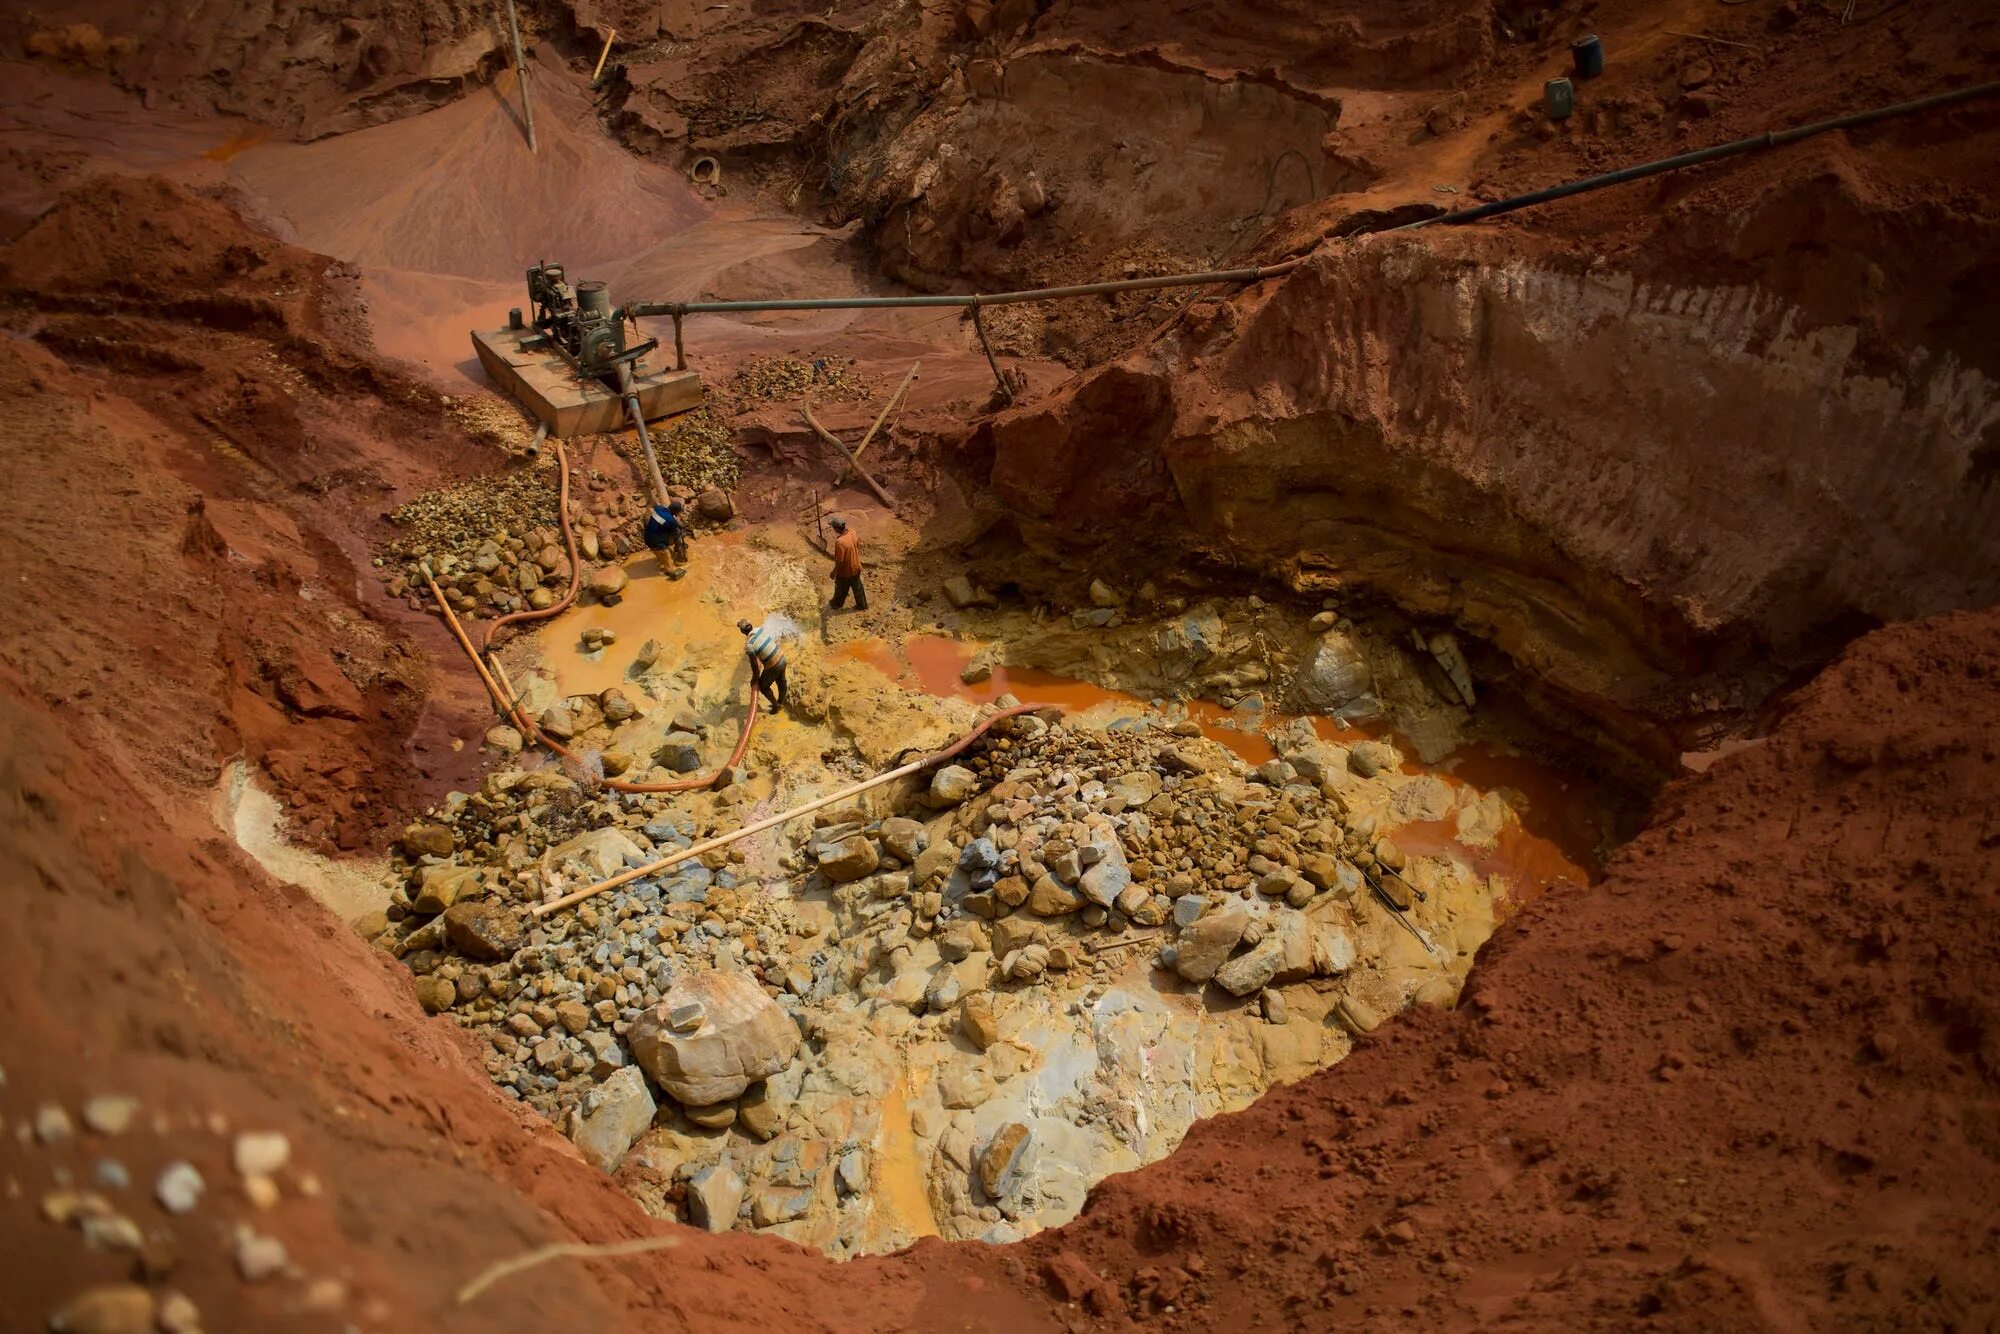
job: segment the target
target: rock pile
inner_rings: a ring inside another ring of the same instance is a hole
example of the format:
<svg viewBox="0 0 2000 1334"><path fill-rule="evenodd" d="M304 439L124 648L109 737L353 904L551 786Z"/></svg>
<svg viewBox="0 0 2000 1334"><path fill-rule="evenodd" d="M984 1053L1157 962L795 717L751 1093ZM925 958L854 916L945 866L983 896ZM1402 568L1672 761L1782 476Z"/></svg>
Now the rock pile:
<svg viewBox="0 0 2000 1334"><path fill-rule="evenodd" d="M1000 725L954 763L854 804L795 819L779 834L680 863L539 922L524 907L661 856L737 819L717 806L740 788L689 799L607 795L558 772L501 771L405 833L393 917L380 938L416 973L420 1000L484 1036L488 1070L502 1089L551 1117L649 1208L721 1231L741 1223L840 1251L909 1238L868 1202L885 1145L913 1135L936 1227L949 1237L1004 1236L1073 1214L1096 1175L1133 1163L1132 1098L1159 1097L1138 1068L1105 1067L1074 1089L1024 1073L1140 1042L1243 1093L1184 1091L1148 1114L1186 1118L1315 1067L1334 1031L1363 1031L1397 998L1377 985L1345 1006L1371 915L1367 868L1402 861L1368 814L1416 784L1384 742L1334 747L1300 731L1272 762L1251 769L1192 725L1146 720L1095 730L1027 716ZM611 741L665 769L701 764L707 744L683 709L652 700L614 727L612 701L579 698L554 703L609 761ZM1160 1006L1161 975L1215 996L1202 1015L1272 1033L1239 1057L1219 1047L1198 1058L1192 1030L1212 1020ZM888 1097L917 1062L932 1073L900 1132L887 1124Z"/></svg>

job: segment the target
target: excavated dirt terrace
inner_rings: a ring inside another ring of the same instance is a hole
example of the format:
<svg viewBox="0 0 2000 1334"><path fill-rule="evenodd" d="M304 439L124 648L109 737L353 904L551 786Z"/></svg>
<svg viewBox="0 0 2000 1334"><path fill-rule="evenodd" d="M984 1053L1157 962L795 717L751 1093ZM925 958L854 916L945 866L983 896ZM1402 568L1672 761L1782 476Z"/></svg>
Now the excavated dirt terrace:
<svg viewBox="0 0 2000 1334"><path fill-rule="evenodd" d="M162 20L108 0L0 23L0 369L9 563L0 646L0 821L17 930L0 934L0 1225L9 1321L81 1330L1222 1327L1993 1324L1999 1055L1984 916L2000 890L2000 417L1990 307L2000 103L1989 101L1467 228L1372 236L1385 223L1767 128L1963 85L1994 68L2000 21L1914 0L1863 14L1807 2L1524 10L1510 5L706 6L565 2L524 7L539 151L527 152L501 19L437 3ZM543 445L471 358L465 331L502 324L537 259L644 299L994 289L1298 257L1282 280L992 312L1010 402L956 311L696 315L685 330L708 404L654 431L669 486L696 519L684 568L643 549L644 471L631 433ZM743 617L786 643L790 698L749 725ZM1612 55L1568 122L1544 117L1539 89L1588 30ZM828 609L825 518L861 534L870 608ZM890 504L853 479L800 413L857 442L908 378L864 460ZM503 719L432 593L492 655ZM978 731L964 749L885 785L834 795Z"/></svg>

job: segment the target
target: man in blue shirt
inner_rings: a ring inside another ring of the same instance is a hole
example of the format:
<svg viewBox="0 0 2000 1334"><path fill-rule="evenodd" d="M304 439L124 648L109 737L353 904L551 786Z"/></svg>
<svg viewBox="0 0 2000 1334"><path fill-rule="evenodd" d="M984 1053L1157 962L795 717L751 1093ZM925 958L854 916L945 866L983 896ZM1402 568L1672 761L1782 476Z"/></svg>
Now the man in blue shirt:
<svg viewBox="0 0 2000 1334"><path fill-rule="evenodd" d="M751 665L753 685L763 693L774 713L782 709L787 695L786 660L781 638L767 627L755 627L747 620L739 621L738 628L747 638L747 652Z"/></svg>
<svg viewBox="0 0 2000 1334"><path fill-rule="evenodd" d="M658 565L669 579L683 578L688 558L687 545L687 526L682 517L683 504L676 500L665 506L654 505L644 527L643 539L648 548L655 554Z"/></svg>

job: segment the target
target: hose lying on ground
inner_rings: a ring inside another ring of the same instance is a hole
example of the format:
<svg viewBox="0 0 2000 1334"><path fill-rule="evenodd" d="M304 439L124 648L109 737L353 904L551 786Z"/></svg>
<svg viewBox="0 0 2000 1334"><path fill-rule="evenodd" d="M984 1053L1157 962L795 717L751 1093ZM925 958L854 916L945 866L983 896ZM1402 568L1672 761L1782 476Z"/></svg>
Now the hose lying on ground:
<svg viewBox="0 0 2000 1334"><path fill-rule="evenodd" d="M427 564L422 567L424 578L455 637L466 651L503 718L522 733L523 738L582 768L583 758L544 733L533 721L527 718L518 696L495 680L494 671L501 671L496 658L491 668L472 643L456 613L451 609ZM654 794L696 790L714 785L724 773L739 763L746 750L757 716L757 693L753 690L739 737L728 763L714 773L673 782L646 784L610 778L602 779L603 786L617 792Z"/></svg>

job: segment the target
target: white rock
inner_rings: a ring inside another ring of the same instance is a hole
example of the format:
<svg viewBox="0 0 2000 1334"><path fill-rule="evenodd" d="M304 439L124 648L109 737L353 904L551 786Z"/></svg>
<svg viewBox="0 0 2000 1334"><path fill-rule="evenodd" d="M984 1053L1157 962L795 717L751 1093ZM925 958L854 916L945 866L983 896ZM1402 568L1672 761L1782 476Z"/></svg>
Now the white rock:
<svg viewBox="0 0 2000 1334"><path fill-rule="evenodd" d="M185 1161L176 1161L165 1168L156 1180L155 1195L162 1207L172 1214L183 1215L192 1211L199 1203L206 1184L197 1168Z"/></svg>
<svg viewBox="0 0 2000 1334"><path fill-rule="evenodd" d="M236 1137L233 1147L233 1161L236 1170L241 1177L272 1177L289 1163L290 1148L288 1139L282 1132L243 1132Z"/></svg>
<svg viewBox="0 0 2000 1334"><path fill-rule="evenodd" d="M239 1226L234 1239L234 1255L239 1273L248 1282L257 1283L282 1273L288 1265L289 1259L285 1246L275 1238L260 1234L247 1227Z"/></svg>
<svg viewBox="0 0 2000 1334"><path fill-rule="evenodd" d="M138 1112L140 1104L136 1098L122 1095L99 1095L91 1098L83 1105L82 1114L85 1125L93 1132L107 1136L121 1134L128 1128Z"/></svg>

